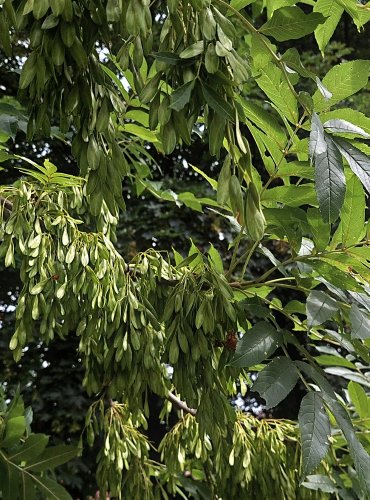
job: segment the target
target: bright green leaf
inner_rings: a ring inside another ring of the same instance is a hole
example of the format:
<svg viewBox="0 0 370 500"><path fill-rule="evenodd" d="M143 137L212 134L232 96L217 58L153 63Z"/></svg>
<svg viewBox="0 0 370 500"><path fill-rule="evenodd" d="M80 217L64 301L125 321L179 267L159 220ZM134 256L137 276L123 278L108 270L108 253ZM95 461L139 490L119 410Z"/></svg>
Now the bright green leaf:
<svg viewBox="0 0 370 500"><path fill-rule="evenodd" d="M366 203L364 190L359 179L353 173L347 182L346 193L344 202L341 211L342 243L344 248L358 243L361 239L364 233L365 219L365 213Z"/></svg>
<svg viewBox="0 0 370 500"><path fill-rule="evenodd" d="M325 21L324 15L314 12L306 15L298 6L288 6L275 11L271 19L266 22L260 29L259 31L268 36L272 36L279 41L283 41L301 38L313 32L317 26Z"/></svg>
<svg viewBox="0 0 370 500"><path fill-rule="evenodd" d="M349 396L360 418L369 418L370 414L370 400L362 386L354 381L350 381L348 385L348 390Z"/></svg>
<svg viewBox="0 0 370 500"><path fill-rule="evenodd" d="M339 102L361 90L368 82L370 66L370 61L364 60L355 60L353 61L345 62L333 67L324 78L322 82L325 87L332 93L332 97L327 102L319 91L316 92L313 97L316 111L320 111Z"/></svg>

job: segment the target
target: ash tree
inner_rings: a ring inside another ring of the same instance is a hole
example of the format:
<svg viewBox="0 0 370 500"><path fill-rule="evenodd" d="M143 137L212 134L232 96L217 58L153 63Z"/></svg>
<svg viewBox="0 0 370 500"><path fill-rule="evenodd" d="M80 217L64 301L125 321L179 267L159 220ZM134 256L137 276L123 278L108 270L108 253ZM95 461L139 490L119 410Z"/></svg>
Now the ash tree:
<svg viewBox="0 0 370 500"><path fill-rule="evenodd" d="M18 268L22 284L16 311L16 327L9 346L17 362L27 355L27 343L37 340L51 346L55 337L77 336L84 371L83 388L94 401L87 412L79 447L47 447L47 436L32 434L30 414L18 393L10 404L4 395L0 407L0 489L3 499L30 498L38 492L48 498L71 498L64 488L54 480L50 471L88 446L102 443L97 458L97 481L100 491L121 498L229 498L275 497L280 498L366 498L370 491L369 437L370 255L365 209L370 185L370 117L348 106L348 99L368 85L370 60L345 60L320 76L304 66L294 43L304 37L314 37L322 55L343 14L360 29L370 20L370 6L347 0L263 2L259 0L171 0L151 3L147 0L0 0L0 38L3 52L10 58L20 39L27 52L19 79L19 100L27 109L27 141L57 134L70 144L80 174L46 160L41 164L9 152L6 133L2 138L0 161L23 174L16 183L1 186L0 257L5 265ZM130 200L122 196L122 186L129 183L134 190L200 212L215 212L225 219L234 237L227 256L221 255L212 244L204 254L192 242L187 256L176 250L148 249L129 260L116 249L116 228L123 211L130 210ZM165 155L192 143L196 136L207 144L218 174L213 178L196 165L190 166L210 185L213 195L205 199L191 191L177 192L166 190L151 177L156 164L149 150ZM268 410L283 401L299 382L305 389L297 422L261 420L233 409L229 398L248 391L260 394ZM150 411L149 396L153 393L164 400L161 417L165 420L174 408L179 419L161 441L155 461L145 432ZM256 255L270 262L265 271L257 276L249 264ZM18 120L9 103L7 120L16 128ZM283 261L273 249L279 244L286 248ZM294 292L294 300L285 301L285 290ZM333 387L327 374L342 378ZM267 469L273 480L272 486L266 479Z"/></svg>

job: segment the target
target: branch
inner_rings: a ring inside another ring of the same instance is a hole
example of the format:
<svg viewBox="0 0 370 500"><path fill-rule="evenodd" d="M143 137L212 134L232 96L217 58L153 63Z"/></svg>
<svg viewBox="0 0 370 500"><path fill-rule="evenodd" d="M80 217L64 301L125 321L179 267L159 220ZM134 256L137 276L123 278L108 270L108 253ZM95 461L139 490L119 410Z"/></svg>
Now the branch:
<svg viewBox="0 0 370 500"><path fill-rule="evenodd" d="M194 416L196 415L197 410L195 409L189 408L186 403L181 400L171 392L169 392L167 398L170 402L171 402L181 410Z"/></svg>

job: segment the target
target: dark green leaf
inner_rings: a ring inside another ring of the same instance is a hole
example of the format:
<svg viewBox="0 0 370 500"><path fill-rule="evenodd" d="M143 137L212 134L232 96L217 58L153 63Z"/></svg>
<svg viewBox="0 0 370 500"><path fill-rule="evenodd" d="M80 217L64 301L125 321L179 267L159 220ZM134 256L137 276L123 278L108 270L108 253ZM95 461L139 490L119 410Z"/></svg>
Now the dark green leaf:
<svg viewBox="0 0 370 500"><path fill-rule="evenodd" d="M46 477L38 477L33 479L36 484L38 489L46 496L48 500L72 500L72 498L68 492L59 484L57 482Z"/></svg>
<svg viewBox="0 0 370 500"><path fill-rule="evenodd" d="M173 110L179 111L183 109L185 105L189 103L191 96L192 91L194 87L195 81L196 80L186 83L174 91L171 95L171 101L170 108L175 109Z"/></svg>
<svg viewBox="0 0 370 500"><path fill-rule="evenodd" d="M302 400L298 417L301 436L302 458L302 477L304 478L314 470L320 463L327 453L329 448L330 424L329 418L325 410L321 393L315 392L309 392Z"/></svg>
<svg viewBox="0 0 370 500"><path fill-rule="evenodd" d="M306 480L301 484L305 487L312 490L320 490L327 493L334 493L338 490L332 480L328 477L321 474L317 474L315 475L309 475Z"/></svg>
<svg viewBox="0 0 370 500"><path fill-rule="evenodd" d="M296 385L299 376L294 364L288 357L277 357L266 366L259 374L257 380L252 387L252 390L257 392L265 399L267 408L274 407L284 399Z"/></svg>
<svg viewBox="0 0 370 500"><path fill-rule="evenodd" d="M341 156L338 149L332 139L326 135L326 140L327 148L325 152L315 155L315 185L321 213L325 222L333 222L337 219L344 200L346 186L342 160Z"/></svg>
<svg viewBox="0 0 370 500"><path fill-rule="evenodd" d="M2 491L1 489L2 496L2 500L11 500L18 499L19 489L19 480L20 478L18 469L14 465L9 462L4 462L4 467L0 468L0 472L6 476L1 478L2 482ZM0 461L2 461L1 457Z"/></svg>
<svg viewBox="0 0 370 500"><path fill-rule="evenodd" d="M334 141L338 147L341 153L347 161L350 167L357 177L359 178L366 190L370 193L370 158L357 148L353 146L350 142L340 138L336 138Z"/></svg>
<svg viewBox="0 0 370 500"><path fill-rule="evenodd" d="M370 338L370 315L362 309L361 309L355 304L351 304L350 319L352 327L351 332L351 338L359 338L363 340Z"/></svg>
<svg viewBox="0 0 370 500"><path fill-rule="evenodd" d="M46 449L43 454L36 459L28 463L25 469L30 470L34 472L43 471L54 468L68 461L77 456L78 452L78 448L72 446L66 445L60 445L52 447Z"/></svg>
<svg viewBox="0 0 370 500"><path fill-rule="evenodd" d="M279 346L282 340L281 334L269 323L264 321L258 323L244 333L242 339L238 341L235 353L229 364L235 366L242 368L249 367L257 364L269 357Z"/></svg>
<svg viewBox="0 0 370 500"><path fill-rule="evenodd" d="M313 112L311 123L311 128L309 146L309 152L312 163L317 156L317 155L324 154L327 150L327 144L325 138L323 126L317 114Z"/></svg>
<svg viewBox="0 0 370 500"><path fill-rule="evenodd" d="M176 54L171 52L158 52L153 54L154 58L159 61L165 63L169 65L175 65L180 64L183 62L181 58Z"/></svg>
<svg viewBox="0 0 370 500"><path fill-rule="evenodd" d="M209 107L213 109L216 113L225 118L233 122L235 121L235 113L231 105L219 94L213 90L210 86L206 84L202 84L202 88L204 97Z"/></svg>
<svg viewBox="0 0 370 500"><path fill-rule="evenodd" d="M44 450L48 442L49 437L43 434L31 434L25 441L23 445L18 449L14 452L10 454L9 458L14 462L19 463L23 461L27 461L36 459Z"/></svg>
<svg viewBox="0 0 370 500"><path fill-rule="evenodd" d="M307 323L309 327L318 325L322 324L333 316L338 310L338 306L335 300L330 297L329 295L322 291L318 291L314 290L309 295L307 299L306 305L307 317Z"/></svg>
<svg viewBox="0 0 370 500"><path fill-rule="evenodd" d="M345 409L337 400L336 395L329 383L321 373L318 368L313 367L304 362L296 361L295 363L299 369L306 373L320 388L325 394L324 400L326 405L333 414L348 443L350 452L354 461L361 485L367 492L370 492L370 477L368 473L370 469L370 457L365 450L357 438L350 419Z"/></svg>
<svg viewBox="0 0 370 500"><path fill-rule="evenodd" d="M327 399L326 403L333 415L338 425L342 431L348 443L350 453L354 461L359 480L362 488L368 493L370 493L370 457L357 437L351 421L345 409L337 400Z"/></svg>

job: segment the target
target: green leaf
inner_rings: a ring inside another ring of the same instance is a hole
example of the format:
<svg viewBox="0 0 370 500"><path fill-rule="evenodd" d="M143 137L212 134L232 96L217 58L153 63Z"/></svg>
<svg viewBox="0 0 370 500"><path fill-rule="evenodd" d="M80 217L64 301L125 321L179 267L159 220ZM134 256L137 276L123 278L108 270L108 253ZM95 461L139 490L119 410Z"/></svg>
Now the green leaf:
<svg viewBox="0 0 370 500"><path fill-rule="evenodd" d="M31 434L25 441L23 445L17 449L17 450L10 454L9 459L14 462L19 463L23 461L27 461L36 459L44 450L48 442L49 437L43 434Z"/></svg>
<svg viewBox="0 0 370 500"><path fill-rule="evenodd" d="M68 461L77 456L78 452L78 448L73 446L65 445L58 445L56 446L47 448L41 456L27 464L24 470L30 470L34 472L43 471L54 468Z"/></svg>
<svg viewBox="0 0 370 500"><path fill-rule="evenodd" d="M2 489L1 491L2 495L2 500L11 500L18 499L19 489L19 472L17 468L12 464L4 461L4 467L0 467L0 473L4 476L1 477L2 485L1 483ZM1 456L0 461L2 463L2 458ZM5 459L5 453L4 456Z"/></svg>
<svg viewBox="0 0 370 500"><path fill-rule="evenodd" d="M218 178L217 185L217 202L222 206L226 204L229 199L229 183L231 176L231 167L230 156L228 155L225 159Z"/></svg>
<svg viewBox="0 0 370 500"><path fill-rule="evenodd" d="M238 11L239 11L252 3L254 3L255 0L231 0L231 1L230 5L235 9Z"/></svg>
<svg viewBox="0 0 370 500"><path fill-rule="evenodd" d="M171 52L156 52L158 53L153 53L154 58L160 62L162 62L169 65L173 65L182 64L183 60L176 54Z"/></svg>
<svg viewBox="0 0 370 500"><path fill-rule="evenodd" d="M323 126L324 126L325 130L334 133L348 133L361 136L366 138L370 138L370 134L366 132L360 127L342 119L333 119L325 122Z"/></svg>
<svg viewBox="0 0 370 500"><path fill-rule="evenodd" d="M370 477L368 473L370 469L370 457L357 439L352 423L346 411L340 403L336 400L336 395L328 381L321 374L316 367L312 367L306 363L299 361L295 361L296 366L309 376L320 388L325 394L325 404L333 414L348 443L350 453L354 461L361 485L366 491L370 492Z"/></svg>
<svg viewBox="0 0 370 500"><path fill-rule="evenodd" d="M370 381L368 377L362 374L357 371L350 370L346 368L342 367L330 367L325 369L325 373L333 375L337 377L342 377L348 380L354 381L360 384L370 388Z"/></svg>
<svg viewBox="0 0 370 500"><path fill-rule="evenodd" d="M280 403L290 392L295 386L298 380L299 375L293 362L288 357L277 357L266 366L259 374L257 380L252 387L252 391L258 392L266 402L266 407L269 408L273 407Z"/></svg>
<svg viewBox="0 0 370 500"><path fill-rule="evenodd" d="M321 94L325 101L326 102L331 98L333 94L329 91L318 77L316 77L315 80L319 93ZM312 107L313 105L313 101L311 97L312 103Z"/></svg>
<svg viewBox="0 0 370 500"><path fill-rule="evenodd" d="M362 292L363 288L358 283L352 276L324 260L311 260L310 264L319 275L323 278L342 290L345 290L358 292Z"/></svg>
<svg viewBox="0 0 370 500"><path fill-rule="evenodd" d="M337 488L333 482L330 478L324 475L320 474L312 475L307 476L306 481L303 482L302 485L307 488L315 491L320 490L327 493L333 493L337 492Z"/></svg>
<svg viewBox="0 0 370 500"><path fill-rule="evenodd" d="M287 206L296 207L306 205L317 206L317 198L315 192L314 185L310 183L300 185L280 186L265 190L263 193L261 201L265 204L266 201L280 202Z"/></svg>
<svg viewBox="0 0 370 500"><path fill-rule="evenodd" d="M24 473L21 475L20 488L20 499L18 500L34 500L36 496L35 484L33 480L33 476Z"/></svg>
<svg viewBox="0 0 370 500"><path fill-rule="evenodd" d="M339 366L352 369L356 369L356 365L350 361L338 355L333 355L325 354L323 355L315 356L315 361L321 365L328 366Z"/></svg>
<svg viewBox="0 0 370 500"><path fill-rule="evenodd" d="M359 308L356 304L352 304L350 312L350 319L352 327L351 332L351 338L359 338L363 340L370 338L370 315L362 309Z"/></svg>
<svg viewBox="0 0 370 500"><path fill-rule="evenodd" d="M331 431L329 418L325 410L321 393L315 392L310 392L305 395L301 402L298 418L301 437L302 457L302 478L304 478L314 470L320 463L327 453L329 448L329 438Z"/></svg>
<svg viewBox="0 0 370 500"><path fill-rule="evenodd" d="M122 130L130 133L146 141L153 143L157 143L158 139L156 135L148 129L136 124L132 123L126 123L122 128Z"/></svg>
<svg viewBox="0 0 370 500"><path fill-rule="evenodd" d="M278 348L282 341L281 334L268 322L263 321L258 323L244 333L243 337L238 341L235 353L229 364L241 368L246 368L257 364L266 359Z"/></svg>
<svg viewBox="0 0 370 500"><path fill-rule="evenodd" d="M104 64L100 63L100 67L111 79L116 85L120 92L123 98L127 101L129 101L129 97L128 93L124 87L123 83L121 81L113 71L104 65ZM113 62L115 62L114 59Z"/></svg>
<svg viewBox="0 0 370 500"><path fill-rule="evenodd" d="M358 127L366 133L370 135L370 119L361 112L357 110L348 108L341 108L330 111L321 113L320 116L323 122L326 123L330 121L339 120L346 121Z"/></svg>
<svg viewBox="0 0 370 500"><path fill-rule="evenodd" d="M258 85L273 103L292 123L296 124L298 120L297 102L288 85L281 70L276 66L271 64L263 68L260 75L255 78Z"/></svg>
<svg viewBox="0 0 370 500"><path fill-rule="evenodd" d="M4 439L1 443L1 447L11 447L18 443L20 439L24 434L26 429L26 423L25 418L22 414L21 416L17 416L10 418L6 419L5 431L5 435Z"/></svg>
<svg viewBox="0 0 370 500"><path fill-rule="evenodd" d="M222 259L219 253L211 243L210 249L208 251L209 259L212 266L214 268L216 272L220 273L220 274L224 272Z"/></svg>
<svg viewBox="0 0 370 500"><path fill-rule="evenodd" d="M325 222L333 222L338 218L344 199L346 186L342 160L341 156L338 149L332 139L327 134L325 138L328 149L324 152L315 156L315 185L321 213Z"/></svg>
<svg viewBox="0 0 370 500"><path fill-rule="evenodd" d="M317 0L314 7L313 11L321 14L326 17L325 21L321 24L316 27L315 32L315 37L319 48L322 53L330 40L340 20L344 10L335 0Z"/></svg>
<svg viewBox="0 0 370 500"><path fill-rule="evenodd" d="M308 208L307 213L307 220L309 224L310 228L312 232L312 237L317 251L323 251L329 243L330 239L330 225L324 222L321 216L320 211L316 208Z"/></svg>
<svg viewBox="0 0 370 500"><path fill-rule="evenodd" d="M365 391L361 385L351 380L348 385L348 391L350 399L354 406L357 413L358 413L359 417L364 419L370 417L370 401Z"/></svg>
<svg viewBox="0 0 370 500"><path fill-rule="evenodd" d="M350 453L354 461L358 477L362 488L368 493L370 493L370 477L369 473L370 467L370 457L362 445L358 440L351 421L345 409L337 400L334 400L330 399L326 399L326 403L333 415L338 425L342 431L348 443Z"/></svg>
<svg viewBox="0 0 370 500"><path fill-rule="evenodd" d="M335 300L330 297L329 295L322 291L318 291L314 290L309 295L306 302L307 322L308 326L310 327L319 325L330 319L338 310L338 306Z"/></svg>
<svg viewBox="0 0 370 500"><path fill-rule="evenodd" d="M239 99L244 112L248 119L258 127L266 134L274 138L274 140L278 142L279 147L283 149L287 142L287 136L285 131L278 121L271 113L267 111L263 102L260 103L241 97Z"/></svg>
<svg viewBox="0 0 370 500"><path fill-rule="evenodd" d="M194 87L195 80L193 80L187 83L186 83L174 91L171 95L171 101L170 108L179 111L183 109L185 105L189 103L191 96L192 91Z"/></svg>
<svg viewBox="0 0 370 500"><path fill-rule="evenodd" d="M204 51L205 45L203 40L201 40L191 45L182 51L179 55L181 59L186 59L194 57L199 55Z"/></svg>
<svg viewBox="0 0 370 500"><path fill-rule="evenodd" d="M355 244L361 241L363 235L365 226L365 210L366 206L365 193L359 180L353 173L347 181L346 192L345 199L341 211L342 243L343 247L347 247Z"/></svg>
<svg viewBox="0 0 370 500"><path fill-rule="evenodd" d="M200 254L196 252L193 253L189 255L180 262L176 267L178 269L180 269L188 266L195 260L200 256Z"/></svg>
<svg viewBox="0 0 370 500"><path fill-rule="evenodd" d="M235 113L231 105L219 94L211 87L207 84L202 84L202 89L204 97L209 107L213 109L216 113L225 118L233 122L235 121Z"/></svg>
<svg viewBox="0 0 370 500"><path fill-rule="evenodd" d="M370 158L357 148L353 146L350 142L340 138L335 138L334 142L338 147L341 153L347 161L351 169L354 173L360 180L366 190L370 193Z"/></svg>
<svg viewBox="0 0 370 500"><path fill-rule="evenodd" d="M72 500L72 498L68 492L66 491L64 487L57 483L57 482L46 477L41 477L37 476L37 478L33 477L34 482L35 482L37 487L40 491L42 493L46 496L48 500Z"/></svg>
<svg viewBox="0 0 370 500"><path fill-rule="evenodd" d="M318 90L314 95L313 98L316 111L320 111L339 102L344 99L354 94L367 85L370 67L370 61L366 60L355 60L353 61L345 62L335 66L327 73L322 82L325 87L332 93L332 97L327 102Z"/></svg>
<svg viewBox="0 0 370 500"><path fill-rule="evenodd" d="M217 190L217 181L208 176L207 174L197 167L191 164L190 165L194 171L198 173L204 178L205 178L214 190Z"/></svg>
<svg viewBox="0 0 370 500"><path fill-rule="evenodd" d="M317 26L325 21L325 17L321 14L317 12L313 12L309 14L305 14L298 6L288 6L275 11L271 19L266 22L259 30L259 31L268 36L272 36L279 41L284 41L301 38L313 32L317 27Z"/></svg>
<svg viewBox="0 0 370 500"><path fill-rule="evenodd" d="M311 127L309 145L309 153L312 163L317 155L321 154L326 153L328 147L325 138L324 129L319 117L316 113L313 113L311 123Z"/></svg>

